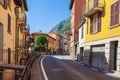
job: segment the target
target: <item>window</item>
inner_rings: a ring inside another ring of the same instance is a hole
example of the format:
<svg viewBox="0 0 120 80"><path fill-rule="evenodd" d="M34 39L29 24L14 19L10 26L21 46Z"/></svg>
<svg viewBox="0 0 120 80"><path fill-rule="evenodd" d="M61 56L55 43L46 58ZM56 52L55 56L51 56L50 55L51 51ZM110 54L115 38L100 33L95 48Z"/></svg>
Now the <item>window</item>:
<svg viewBox="0 0 120 80"><path fill-rule="evenodd" d="M98 0L94 0L94 6L98 6Z"/></svg>
<svg viewBox="0 0 120 80"><path fill-rule="evenodd" d="M111 14L110 19L111 17L110 22L110 26L112 27L118 24L119 24L119 1L115 2L115 3L111 5Z"/></svg>
<svg viewBox="0 0 120 80"><path fill-rule="evenodd" d="M4 0L4 8L7 9L7 0Z"/></svg>
<svg viewBox="0 0 120 80"><path fill-rule="evenodd" d="M93 34L99 32L101 28L101 12L98 13L90 17L90 33Z"/></svg>
<svg viewBox="0 0 120 80"><path fill-rule="evenodd" d="M81 39L85 38L84 37L84 26L82 26L81 29Z"/></svg>
<svg viewBox="0 0 120 80"><path fill-rule="evenodd" d="M11 48L8 48L8 64L11 64Z"/></svg>
<svg viewBox="0 0 120 80"><path fill-rule="evenodd" d="M8 32L11 32L11 17L8 13Z"/></svg>
<svg viewBox="0 0 120 80"><path fill-rule="evenodd" d="M8 0L8 3L7 4L10 9L11 9L11 0Z"/></svg>

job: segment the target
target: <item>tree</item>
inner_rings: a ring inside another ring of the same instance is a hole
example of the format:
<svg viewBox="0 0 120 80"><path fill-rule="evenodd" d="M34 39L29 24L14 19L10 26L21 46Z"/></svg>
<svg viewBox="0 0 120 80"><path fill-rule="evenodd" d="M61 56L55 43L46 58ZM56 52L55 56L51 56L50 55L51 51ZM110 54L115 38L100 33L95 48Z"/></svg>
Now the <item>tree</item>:
<svg viewBox="0 0 120 80"><path fill-rule="evenodd" d="M40 51L45 51L48 47L48 42L47 38L43 35L42 35L38 36L38 37L35 44L38 46L40 46L38 47L42 50Z"/></svg>

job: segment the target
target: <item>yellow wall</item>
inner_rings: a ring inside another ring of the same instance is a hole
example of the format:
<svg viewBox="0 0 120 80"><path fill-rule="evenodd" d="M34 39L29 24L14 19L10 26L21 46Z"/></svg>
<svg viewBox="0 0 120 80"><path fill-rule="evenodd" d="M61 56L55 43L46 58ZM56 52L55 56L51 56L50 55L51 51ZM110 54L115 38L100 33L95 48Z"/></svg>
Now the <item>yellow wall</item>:
<svg viewBox="0 0 120 80"><path fill-rule="evenodd" d="M48 40L49 39L48 45L48 49L55 50L55 52L57 47L56 44L56 39L49 37L51 36L46 36Z"/></svg>
<svg viewBox="0 0 120 80"><path fill-rule="evenodd" d="M85 42L89 42L97 40L109 38L113 37L120 36L120 25L113 28L110 28L110 15L111 11L110 7L111 9L111 4L112 4L116 1L114 0L105 0L106 6L105 4L104 11L102 13L101 27L101 31L95 34L90 34L90 21L88 17L87 19L86 34Z"/></svg>

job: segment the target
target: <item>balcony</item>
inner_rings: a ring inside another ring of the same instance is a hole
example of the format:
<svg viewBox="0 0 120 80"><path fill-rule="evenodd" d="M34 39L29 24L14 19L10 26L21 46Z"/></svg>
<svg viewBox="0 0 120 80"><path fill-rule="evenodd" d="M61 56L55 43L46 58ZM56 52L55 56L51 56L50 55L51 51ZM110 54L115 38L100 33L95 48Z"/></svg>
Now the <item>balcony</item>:
<svg viewBox="0 0 120 80"><path fill-rule="evenodd" d="M86 20L84 16L80 16L79 29L86 21Z"/></svg>
<svg viewBox="0 0 120 80"><path fill-rule="evenodd" d="M29 35L29 30L26 28L24 28L23 31L26 35L28 33Z"/></svg>
<svg viewBox="0 0 120 80"><path fill-rule="evenodd" d="M17 24L20 25L25 26L26 24L26 17L25 13L19 13L19 15L17 17Z"/></svg>
<svg viewBox="0 0 120 80"><path fill-rule="evenodd" d="M88 17L92 15L97 12L102 12L104 10L105 4L104 0L88 0L88 2L86 4L86 11L84 15L84 16Z"/></svg>
<svg viewBox="0 0 120 80"><path fill-rule="evenodd" d="M15 12L16 14L17 24L22 26L26 26L26 14L25 14L23 10L22 12L20 8L16 8Z"/></svg>

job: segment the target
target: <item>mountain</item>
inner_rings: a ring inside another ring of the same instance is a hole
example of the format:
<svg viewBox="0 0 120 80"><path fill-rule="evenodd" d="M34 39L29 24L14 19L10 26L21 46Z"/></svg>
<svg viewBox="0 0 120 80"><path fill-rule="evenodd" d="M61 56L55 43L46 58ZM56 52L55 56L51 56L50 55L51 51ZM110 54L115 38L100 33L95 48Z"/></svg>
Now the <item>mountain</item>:
<svg viewBox="0 0 120 80"><path fill-rule="evenodd" d="M70 17L65 20L61 21L56 25L54 27L51 31L51 32L60 33L62 34L63 33L67 31L70 31L70 26L71 24Z"/></svg>

